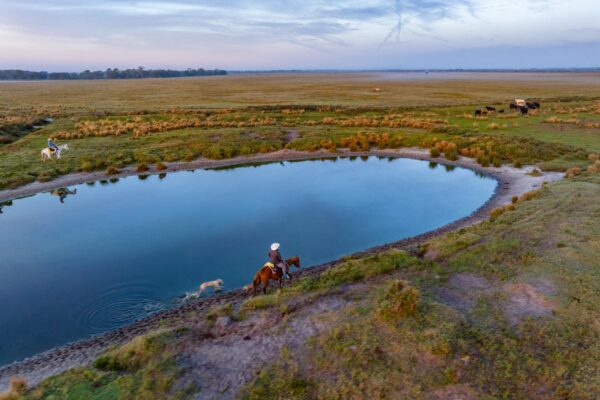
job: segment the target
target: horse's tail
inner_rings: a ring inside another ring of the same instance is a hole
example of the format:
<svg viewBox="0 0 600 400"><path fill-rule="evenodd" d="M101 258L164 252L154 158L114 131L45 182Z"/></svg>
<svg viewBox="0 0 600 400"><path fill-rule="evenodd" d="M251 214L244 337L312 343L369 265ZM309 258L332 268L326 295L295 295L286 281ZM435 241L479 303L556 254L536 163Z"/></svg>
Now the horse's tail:
<svg viewBox="0 0 600 400"><path fill-rule="evenodd" d="M262 267L255 275L253 282L254 293L255 293L257 288L261 281L261 277Z"/></svg>

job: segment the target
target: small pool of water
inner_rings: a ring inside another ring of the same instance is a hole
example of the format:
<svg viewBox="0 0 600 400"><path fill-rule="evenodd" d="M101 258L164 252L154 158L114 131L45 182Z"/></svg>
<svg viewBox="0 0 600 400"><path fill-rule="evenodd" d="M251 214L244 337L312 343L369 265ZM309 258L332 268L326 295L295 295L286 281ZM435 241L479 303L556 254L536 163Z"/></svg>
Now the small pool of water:
<svg viewBox="0 0 600 400"><path fill-rule="evenodd" d="M144 316L177 304L181 296L196 289L201 282L221 278L228 290L251 282L253 275L266 260L271 242L280 242L283 257L299 255L305 267L360 250L429 231L473 212L493 194L497 182L469 170L407 159L382 159L371 157L276 163L223 170L201 170L140 178L136 177L81 185L17 200L2 207L0 217L0 365L46 350L52 347L122 326Z"/></svg>

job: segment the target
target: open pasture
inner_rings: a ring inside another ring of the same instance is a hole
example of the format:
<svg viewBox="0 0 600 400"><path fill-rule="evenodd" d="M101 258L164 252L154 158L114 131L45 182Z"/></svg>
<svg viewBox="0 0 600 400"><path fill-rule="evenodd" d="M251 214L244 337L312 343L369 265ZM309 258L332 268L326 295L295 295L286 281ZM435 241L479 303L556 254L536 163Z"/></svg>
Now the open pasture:
<svg viewBox="0 0 600 400"><path fill-rule="evenodd" d="M216 159L270 152L286 148L302 150L335 149L342 146L357 149L419 146L445 148L444 142L451 142L450 160L458 154L476 157L484 165L541 163L544 169L563 170L585 162L589 151L600 151L600 79L598 74L489 74L460 74L346 73L332 74L305 73L301 74L247 74L219 77L152 80L2 83L0 87L0 130L21 130L13 136L4 135L6 144L0 148L0 188L12 188L34 181L45 181L73 172L110 170L114 173L124 166L189 161L202 157ZM70 142L72 148L59 163L42 163L38 155L50 135L61 143ZM513 98L536 99L543 107L524 117L507 107ZM25 119L54 117L54 122L30 133L22 124ZM475 118L474 111L486 105L493 106L499 111ZM14 138L25 137L14 144Z"/></svg>

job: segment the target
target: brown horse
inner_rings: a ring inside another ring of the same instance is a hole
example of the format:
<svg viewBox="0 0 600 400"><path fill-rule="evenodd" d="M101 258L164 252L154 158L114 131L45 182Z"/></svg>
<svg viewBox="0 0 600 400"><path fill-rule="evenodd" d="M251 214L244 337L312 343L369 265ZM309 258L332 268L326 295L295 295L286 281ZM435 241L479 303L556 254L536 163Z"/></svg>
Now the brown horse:
<svg viewBox="0 0 600 400"><path fill-rule="evenodd" d="M283 272L275 271L269 266L265 265L256 273L253 282L253 295L256 295L256 291L259 285L262 283L263 289L263 293L266 294L269 284L270 280L274 280L279 281L279 287L281 288L282 284ZM285 261L288 266L293 265L300 269L300 260L298 256L295 256L290 258Z"/></svg>

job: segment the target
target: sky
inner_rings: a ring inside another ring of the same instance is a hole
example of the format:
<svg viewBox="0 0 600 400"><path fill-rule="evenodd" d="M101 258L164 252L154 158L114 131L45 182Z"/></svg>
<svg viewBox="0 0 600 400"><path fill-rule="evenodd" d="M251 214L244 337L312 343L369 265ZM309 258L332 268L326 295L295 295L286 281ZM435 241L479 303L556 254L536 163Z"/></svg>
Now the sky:
<svg viewBox="0 0 600 400"><path fill-rule="evenodd" d="M322 0L177 0L173 1L157 0L0 0L0 69L13 68L54 71L78 71L88 69L125 68L143 66L147 68L221 68L229 70L314 69L435 69L458 68L577 68L600 67L600 0L357 0L342 1Z"/></svg>

